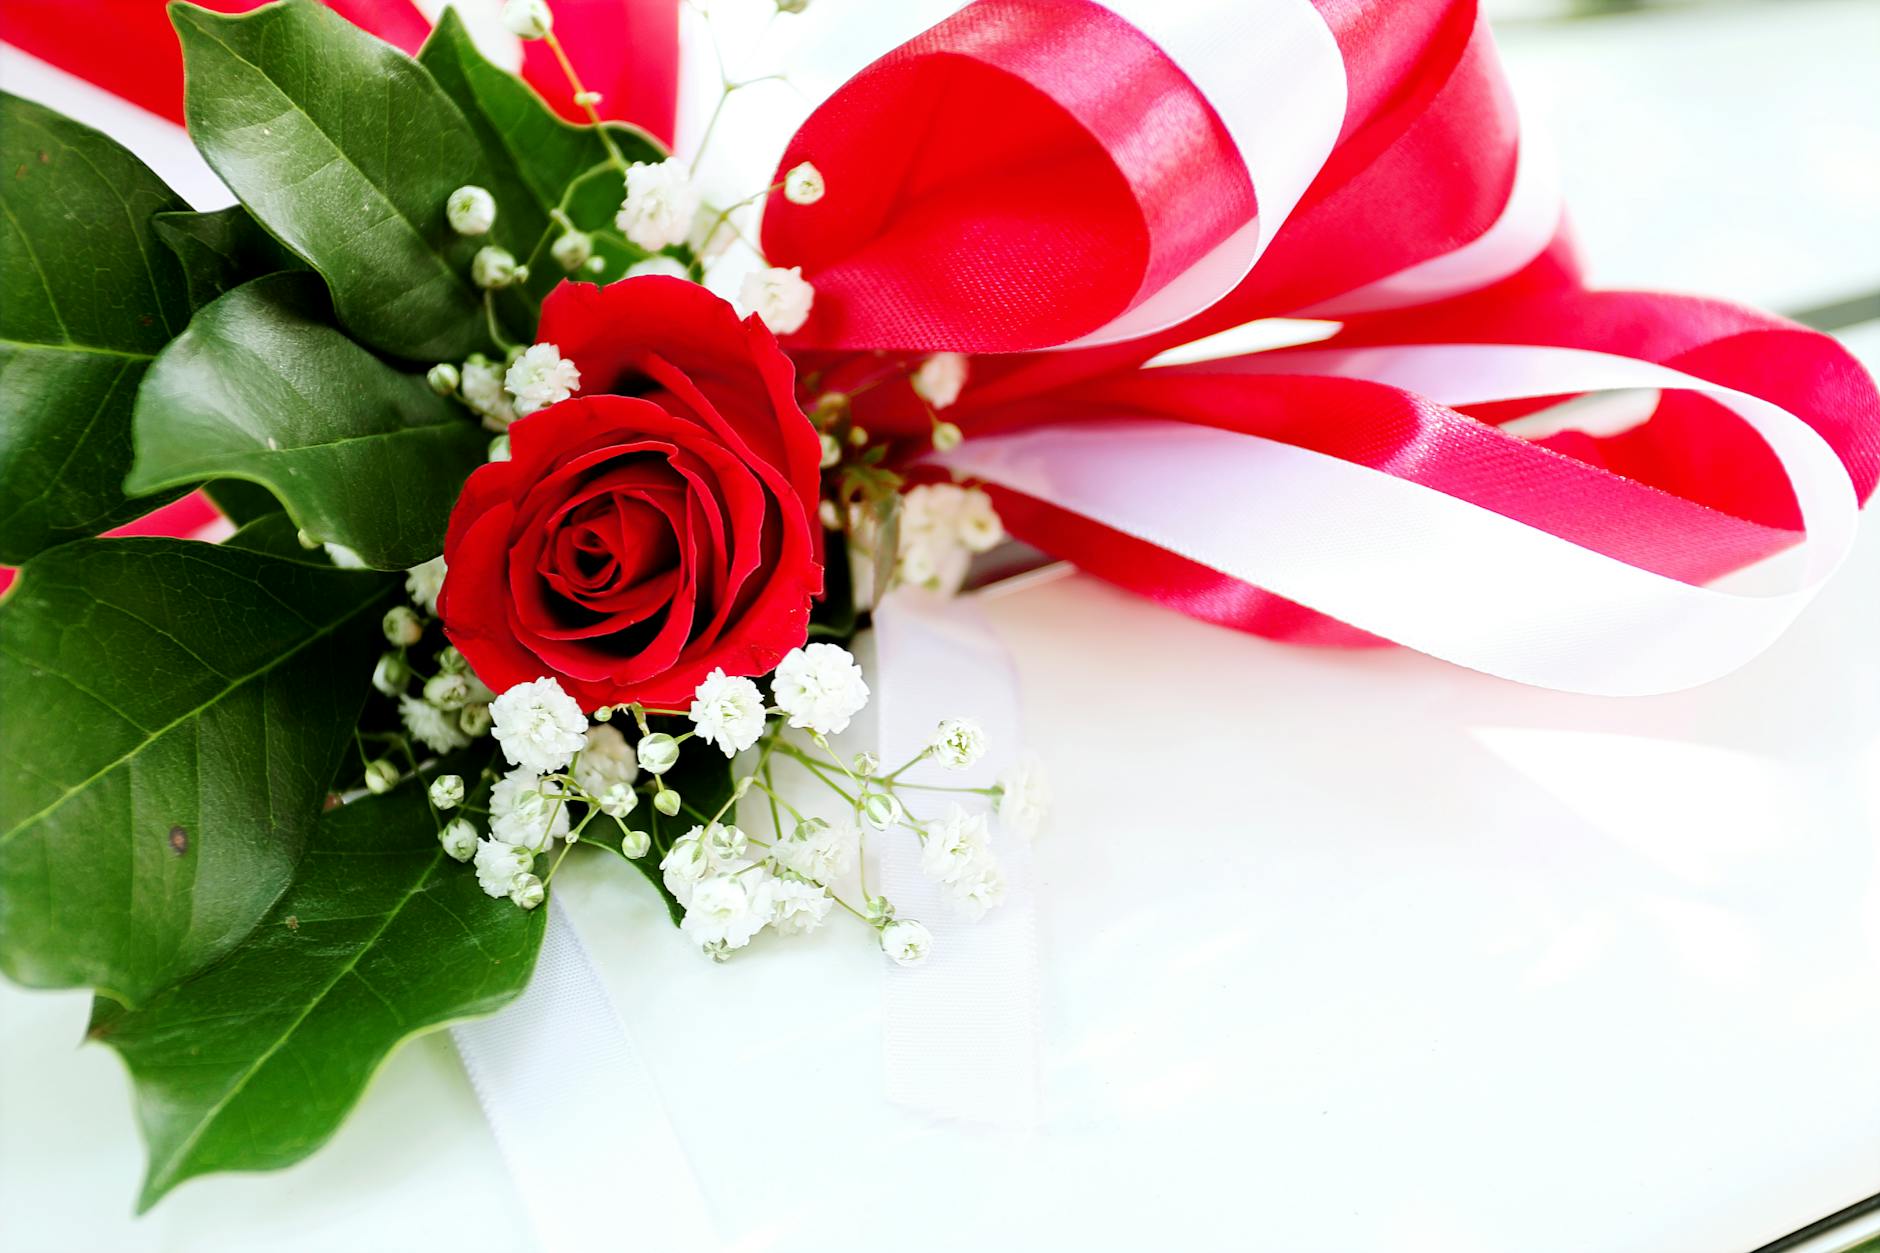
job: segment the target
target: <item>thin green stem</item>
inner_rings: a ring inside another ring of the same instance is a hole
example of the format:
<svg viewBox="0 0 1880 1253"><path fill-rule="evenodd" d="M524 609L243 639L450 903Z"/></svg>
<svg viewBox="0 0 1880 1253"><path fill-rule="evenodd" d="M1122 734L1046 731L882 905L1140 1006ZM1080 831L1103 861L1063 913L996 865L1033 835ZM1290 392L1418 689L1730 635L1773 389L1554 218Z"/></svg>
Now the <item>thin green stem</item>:
<svg viewBox="0 0 1880 1253"><path fill-rule="evenodd" d="M627 168L627 164L605 127L589 93L585 88L559 40L551 30L545 35L545 39L574 93L577 102L587 115L609 156L612 163L624 174Z"/></svg>

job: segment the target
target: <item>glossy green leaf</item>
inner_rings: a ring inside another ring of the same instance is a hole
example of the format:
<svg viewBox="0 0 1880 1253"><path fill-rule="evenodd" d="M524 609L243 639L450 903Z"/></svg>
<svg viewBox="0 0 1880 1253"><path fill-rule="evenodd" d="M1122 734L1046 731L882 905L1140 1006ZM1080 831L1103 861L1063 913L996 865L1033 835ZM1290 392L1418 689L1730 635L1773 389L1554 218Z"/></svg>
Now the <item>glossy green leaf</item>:
<svg viewBox="0 0 1880 1253"><path fill-rule="evenodd" d="M521 992L533 967L547 916L482 894L472 868L443 854L420 781L381 796L362 799L328 812L319 823L290 889L248 939L220 962L136 1011L99 1001L90 1033L122 1053L136 1085L139 1115L151 1156L139 1206L145 1209L182 1180L213 1171L274 1169L301 1160L330 1138L385 1058L401 1042L424 1029L495 1011Z"/></svg>
<svg viewBox="0 0 1880 1253"><path fill-rule="evenodd" d="M184 49L187 127L207 161L269 232L305 259L327 280L342 323L365 344L419 362L461 357L487 345L480 292L469 279L468 261L476 246L451 231L444 207L452 189L487 179L480 148L461 112L418 63L313 0L286 0L232 17L178 2L170 10Z"/></svg>
<svg viewBox="0 0 1880 1253"><path fill-rule="evenodd" d="M156 354L188 319L183 271L149 226L152 213L183 208L184 203L132 155L106 137L37 104L0 92L0 563L19 564L38 551L127 522L163 501L126 501L122 484L131 460L130 415L138 382Z"/></svg>
<svg viewBox="0 0 1880 1253"><path fill-rule="evenodd" d="M484 458L488 438L461 407L432 393L421 374L401 374L330 325L319 278L304 272L269 275L229 292L203 310L154 364L140 392L134 424L137 454L129 484L140 491L213 478L237 478L264 484L312 539L349 546L375 569L405 569L439 554L452 505L466 477Z"/></svg>
<svg viewBox="0 0 1880 1253"><path fill-rule="evenodd" d="M648 254L610 232L623 195L622 177L594 127L571 124L555 113L528 84L482 57L455 9L446 9L417 57L466 116L483 149L499 214L491 237L531 265L530 291L537 299L566 275L549 254L551 210L560 207L581 229L609 231L596 239L596 254L604 262L601 271L584 271L575 277L598 282L612 281ZM626 162L657 162L669 155L657 141L640 129L610 122L607 133Z"/></svg>
<svg viewBox="0 0 1880 1253"><path fill-rule="evenodd" d="M183 269L192 309L200 309L225 292L249 280L278 271L305 268L302 260L268 234L244 207L235 205L212 212L164 212L152 218L157 235L176 257Z"/></svg>
<svg viewBox="0 0 1880 1253"><path fill-rule="evenodd" d="M247 522L222 542L223 546L264 554L287 560L325 566L333 564L322 549L309 550L300 542L298 530L286 513L277 507L275 511Z"/></svg>
<svg viewBox="0 0 1880 1253"><path fill-rule="evenodd" d="M51 550L28 563L0 610L0 969L18 982L42 987L89 986L135 1004L225 953L245 936L285 889L359 715L381 639L378 619L400 588L396 578L325 568L199 542L147 538L86 540Z"/></svg>
<svg viewBox="0 0 1880 1253"><path fill-rule="evenodd" d="M203 490L220 513L239 527L280 511L281 506L270 491L262 485L237 479L224 479L205 484Z"/></svg>

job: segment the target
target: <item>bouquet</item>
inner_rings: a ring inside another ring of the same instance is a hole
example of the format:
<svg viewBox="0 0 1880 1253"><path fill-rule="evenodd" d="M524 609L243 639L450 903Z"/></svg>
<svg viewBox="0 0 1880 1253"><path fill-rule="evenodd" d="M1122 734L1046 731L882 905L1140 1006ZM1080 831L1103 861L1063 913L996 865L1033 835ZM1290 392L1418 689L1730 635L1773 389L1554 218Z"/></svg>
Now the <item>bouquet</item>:
<svg viewBox="0 0 1880 1253"><path fill-rule="evenodd" d="M987 751L972 709L944 719L905 761L844 743L872 688L850 645L894 588L958 591L977 557L1014 535L1183 612L1279 639L1354 646L1396 641L1507 677L1574 690L1637 693L1697 683L1754 655L1834 569L1880 466L1874 385L1826 338L1712 301L1583 290L1555 201L1517 132L1474 5L1430 0L1380 32L1298 1L1268 4L1271 80L1249 86L1208 32L1138 6L981 0L866 69L821 106L744 198L715 203L658 137L614 117L578 70L600 51L564 41L544 0L508 0L503 25L551 65L558 102L486 58L448 7L411 56L314 0L284 0L235 15L175 2L190 138L240 203L197 213L112 139L26 100L4 95L3 560L24 567L0 614L0 968L26 985L96 989L91 1031L131 1067L150 1156L142 1206L195 1174L291 1164L330 1137L388 1052L415 1032L499 1009L528 983L553 886L571 858L623 864L662 897L682 940L712 958L841 922L913 966L934 938L870 882L870 843L904 840L968 918L1002 901L998 839L1030 839L1049 814L1049 787L1030 758L983 786L933 781ZM1563 395L1663 388L1653 422L1626 436L1520 435L1519 420ZM1814 560L1794 593L1749 599L1702 585L1805 536ZM100 534L199 492L233 525L222 541ZM1221 359L1183 346L1278 315L1313 318L1322 342ZM1087 91L1089 57L1115 70L1115 92ZM1439 169L1453 195L1406 202Z"/></svg>

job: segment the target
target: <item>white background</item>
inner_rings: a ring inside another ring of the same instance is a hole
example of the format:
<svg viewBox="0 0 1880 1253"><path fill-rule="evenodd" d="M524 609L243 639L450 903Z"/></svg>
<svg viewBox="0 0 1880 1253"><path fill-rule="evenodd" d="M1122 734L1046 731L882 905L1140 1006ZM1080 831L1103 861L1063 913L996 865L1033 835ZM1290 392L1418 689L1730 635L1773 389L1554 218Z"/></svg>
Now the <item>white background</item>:
<svg viewBox="0 0 1880 1253"><path fill-rule="evenodd" d="M1141 1248L1719 1253L1746 1250L1880 1189L1880 539L1869 531L1846 571L1775 650L1733 678L1679 696L1618 702L1520 689L1404 652L1353 654L1289 649L1194 623L1078 577L989 600L990 620L1017 660L1032 740L1056 775L1061 815L1036 850L1046 992L1045 1127L1031 1136L926 1124L881 1100L879 961L851 927L709 967L665 931L649 892L623 873L593 873L563 892L656 1076L730 1245L740 1249ZM1870 69L1880 10L1859 0L1790 0L1506 30L1510 72L1564 150L1570 199L1601 280L1706 289L1787 309L1880 288L1880 93ZM446 1038L427 1036L394 1055L347 1126L309 1163L274 1175L195 1180L135 1224L128 1215L141 1165L128 1088L115 1054L80 1046L86 997L0 990L0 1247L8 1249L526 1249L527 1224ZM815 0L825 27L860 42L866 0ZM645 1197L620 1180L622 1249ZM1849 336L1871 364L1880 360L1880 327Z"/></svg>

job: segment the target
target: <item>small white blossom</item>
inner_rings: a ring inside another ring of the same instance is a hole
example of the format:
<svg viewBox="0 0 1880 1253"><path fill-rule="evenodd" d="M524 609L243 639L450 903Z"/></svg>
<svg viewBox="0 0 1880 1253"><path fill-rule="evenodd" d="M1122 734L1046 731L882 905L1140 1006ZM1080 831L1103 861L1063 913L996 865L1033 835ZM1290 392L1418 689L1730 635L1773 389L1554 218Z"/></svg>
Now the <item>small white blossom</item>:
<svg viewBox="0 0 1880 1253"><path fill-rule="evenodd" d="M807 322L814 303L814 288L801 276L801 267L780 268L774 267L752 272L745 277L739 291L739 303L747 314L755 314L774 334L785 335L796 332Z"/></svg>
<svg viewBox="0 0 1880 1253"><path fill-rule="evenodd" d="M446 574L446 565L443 557L439 556L407 570L406 587L409 596L426 614L435 616L437 598L442 588Z"/></svg>
<svg viewBox="0 0 1880 1253"><path fill-rule="evenodd" d="M454 231L464 236L478 236L486 234L492 227L498 211L492 194L480 186L464 185L451 192L446 203L448 221Z"/></svg>
<svg viewBox="0 0 1880 1253"><path fill-rule="evenodd" d="M374 688L386 696L400 696L413 675L408 665L397 653L389 652L381 655L375 666L371 682Z"/></svg>
<svg viewBox="0 0 1880 1253"><path fill-rule="evenodd" d="M978 489L943 483L919 485L902 495L896 574L899 581L928 588L949 595L957 591L966 578L973 554L988 551L1003 538L1003 528L987 494Z"/></svg>
<svg viewBox="0 0 1880 1253"><path fill-rule="evenodd" d="M909 966L917 964L925 959L931 951L932 939L930 932L919 922L910 919L889 922L880 932L880 941L883 951L900 965Z"/></svg>
<svg viewBox="0 0 1880 1253"><path fill-rule="evenodd" d="M472 680L465 674L444 670L426 681L423 691L425 701L442 710L454 712L462 708L471 701Z"/></svg>
<svg viewBox="0 0 1880 1253"><path fill-rule="evenodd" d="M525 350L508 368L504 381L506 389L514 399L514 408L518 415L525 416L569 398L580 386L580 374L574 363L561 357L557 346L550 343L537 343Z"/></svg>
<svg viewBox="0 0 1880 1253"><path fill-rule="evenodd" d="M399 768L388 759L382 758L368 763L365 770L364 781L367 790L374 794L382 794L389 791L396 786L400 776Z"/></svg>
<svg viewBox="0 0 1880 1253"><path fill-rule="evenodd" d="M931 435L932 446L938 452L945 453L958 448L963 441L964 435L960 427L952 422L941 421L934 424Z"/></svg>
<svg viewBox="0 0 1880 1253"><path fill-rule="evenodd" d="M447 855L459 862L468 861L477 852L478 836L476 829L467 819L459 817L446 825L439 833L440 844Z"/></svg>
<svg viewBox="0 0 1880 1253"><path fill-rule="evenodd" d="M714 822L703 828L700 836L714 866L722 868L741 863L748 849L748 838L742 830L733 824Z"/></svg>
<svg viewBox="0 0 1880 1253"><path fill-rule="evenodd" d="M599 797L614 785L632 785L638 778L638 765L635 751L617 727L601 724L588 728L586 740L572 771L577 784L587 794Z"/></svg>
<svg viewBox="0 0 1880 1253"><path fill-rule="evenodd" d="M595 795L595 802L602 812L614 819L622 819L635 808L638 802L637 793L631 785L623 783L612 783Z"/></svg>
<svg viewBox="0 0 1880 1253"><path fill-rule="evenodd" d="M1003 527L989 496L983 490L972 488L963 490L955 525L955 532L963 546L973 553L982 553L992 550L1004 537Z"/></svg>
<svg viewBox="0 0 1880 1253"><path fill-rule="evenodd" d="M716 874L696 884L681 924L681 931L703 947L717 945L729 950L744 947L769 920L765 906L767 895L762 881L753 882L757 875L735 874Z"/></svg>
<svg viewBox="0 0 1880 1253"><path fill-rule="evenodd" d="M466 791L463 778L455 774L443 774L434 779L429 788L430 801L437 809L447 811L454 808L463 801Z"/></svg>
<svg viewBox="0 0 1880 1253"><path fill-rule="evenodd" d="M971 920L979 920L1004 900L1006 887L1001 869L996 862L988 862L977 876L954 887L950 900L956 910Z"/></svg>
<svg viewBox="0 0 1880 1253"><path fill-rule="evenodd" d="M656 164L634 162L626 173L624 202L616 217L616 225L629 240L640 248L653 252L685 242L689 235L700 206L700 196L691 181L688 165L676 157Z"/></svg>
<svg viewBox="0 0 1880 1253"><path fill-rule="evenodd" d="M871 826L884 831L893 826L901 819L904 811L900 801L891 794L880 792L872 792L863 799L863 814Z"/></svg>
<svg viewBox="0 0 1880 1253"><path fill-rule="evenodd" d="M509 763L545 774L562 769L586 743L587 719L574 699L566 694L554 677L545 677L513 686L491 703L495 735Z"/></svg>
<svg viewBox="0 0 1880 1253"><path fill-rule="evenodd" d="M543 39L549 34L553 23L552 13L545 0L507 0L501 11L501 20L505 28L519 39L530 41Z"/></svg>
<svg viewBox="0 0 1880 1253"><path fill-rule="evenodd" d="M350 547L332 542L326 542L317 545L323 549L336 567L344 569L365 569L369 567L363 557ZM299 533L303 546L311 548L314 544L308 542L309 538L304 531Z"/></svg>
<svg viewBox="0 0 1880 1253"><path fill-rule="evenodd" d="M792 168L784 177L784 197L792 204L803 206L815 204L823 198L826 192L825 180L819 169L811 162L803 162Z"/></svg>
<svg viewBox="0 0 1880 1253"><path fill-rule="evenodd" d="M711 857L702 838L703 828L696 828L675 842L660 862L663 882L669 892L683 905L689 904L695 886L712 871Z"/></svg>
<svg viewBox="0 0 1880 1253"><path fill-rule="evenodd" d="M820 468L828 469L838 465L842 458L841 445L833 435L824 431L820 436L821 453L819 462ZM834 509L834 502L825 500L824 504ZM836 529L833 525L829 529Z"/></svg>
<svg viewBox="0 0 1880 1253"><path fill-rule="evenodd" d="M680 751L678 743L671 735L661 732L655 732L644 736L640 741L636 753L639 766L654 775L663 775L678 762Z"/></svg>
<svg viewBox="0 0 1880 1253"><path fill-rule="evenodd" d="M557 237L550 249L551 256L564 271L575 272L585 265L593 255L593 237L583 231L568 231Z"/></svg>
<svg viewBox="0 0 1880 1253"><path fill-rule="evenodd" d="M417 614L408 606L398 605L387 611L382 620L382 631L387 641L394 646L405 647L416 644L422 639L424 627Z"/></svg>
<svg viewBox="0 0 1880 1253"><path fill-rule="evenodd" d="M835 826L817 819L797 824L789 835L776 841L769 852L778 864L806 878L827 884L839 880L853 869L861 831L851 823Z"/></svg>
<svg viewBox="0 0 1880 1253"><path fill-rule="evenodd" d="M831 736L847 729L853 716L865 706L870 694L861 668L847 650L831 643L814 643L791 650L777 667L771 684L777 704L789 717L789 726Z"/></svg>
<svg viewBox="0 0 1880 1253"><path fill-rule="evenodd" d="M977 876L984 864L991 860L990 835L984 814L970 813L955 803L944 818L928 823L922 837L921 867L923 874L939 883L950 886Z"/></svg>
<svg viewBox="0 0 1880 1253"><path fill-rule="evenodd" d="M501 897L509 895L518 877L531 871L534 863L534 854L527 850L486 837L478 842L474 856L478 884L489 897Z"/></svg>
<svg viewBox="0 0 1880 1253"><path fill-rule="evenodd" d="M936 411L948 408L957 401L967 381L969 370L968 359L961 353L945 352L929 356L912 375L911 382L914 391Z"/></svg>
<svg viewBox="0 0 1880 1253"><path fill-rule="evenodd" d="M820 927L833 907L834 901L823 887L799 880L773 877L764 881L758 891L757 909L779 933L790 935L807 933Z"/></svg>
<svg viewBox="0 0 1880 1253"><path fill-rule="evenodd" d="M506 288L523 274L513 254L502 248L492 245L485 245L472 257L471 274L473 280L478 287L488 289Z"/></svg>
<svg viewBox="0 0 1880 1253"><path fill-rule="evenodd" d="M939 724L929 742L932 757L948 769L961 770L971 767L984 753L987 747L984 733L977 723L969 719L949 718Z"/></svg>
<svg viewBox="0 0 1880 1253"><path fill-rule="evenodd" d="M620 846L622 852L627 858L637 860L647 855L651 847L651 838L648 832L641 830L629 830L623 833Z"/></svg>
<svg viewBox="0 0 1880 1253"><path fill-rule="evenodd" d="M459 724L464 733L474 739L479 738L488 733L492 725L489 702L481 702L468 705L459 713Z"/></svg>
<svg viewBox="0 0 1880 1253"><path fill-rule="evenodd" d="M533 873L525 873L517 876L512 885L509 895L512 903L526 910L531 910L537 907L544 901L546 894L545 884Z"/></svg>
<svg viewBox="0 0 1880 1253"><path fill-rule="evenodd" d="M663 788L656 792L653 801L655 809L665 816L672 817L677 815L682 805L682 799L680 793L670 788Z"/></svg>
<svg viewBox="0 0 1880 1253"><path fill-rule="evenodd" d="M688 714L700 738L719 747L726 757L730 758L754 745L763 733L766 717L762 694L754 682L747 678L727 676L722 669L714 669L698 686Z"/></svg>
<svg viewBox="0 0 1880 1253"><path fill-rule="evenodd" d="M1034 754L1026 754L999 775L998 784L1001 790L998 805L998 819L1009 831L1023 839L1029 840L1036 837L1048 821L1052 800L1050 785L1041 760Z"/></svg>
<svg viewBox="0 0 1880 1253"><path fill-rule="evenodd" d="M461 373L461 396L465 404L484 419L485 426L500 432L518 417L503 381L503 370L480 355L476 355L467 360ZM499 458L492 455L492 460L508 460L507 455Z"/></svg>
<svg viewBox="0 0 1880 1253"><path fill-rule="evenodd" d="M490 797L490 831L494 839L535 852L545 851L556 838L564 837L569 831L568 805L560 784L526 769L518 768L507 773L495 784Z"/></svg>
<svg viewBox="0 0 1880 1253"><path fill-rule="evenodd" d="M461 382L460 372L456 366L450 363L439 363L432 366L426 373L427 383L435 393L441 396L447 396L456 392Z"/></svg>
<svg viewBox="0 0 1880 1253"><path fill-rule="evenodd" d="M447 753L467 746L471 739L463 732L459 720L430 702L406 695L399 698L399 707L401 719L409 734L435 753Z"/></svg>

